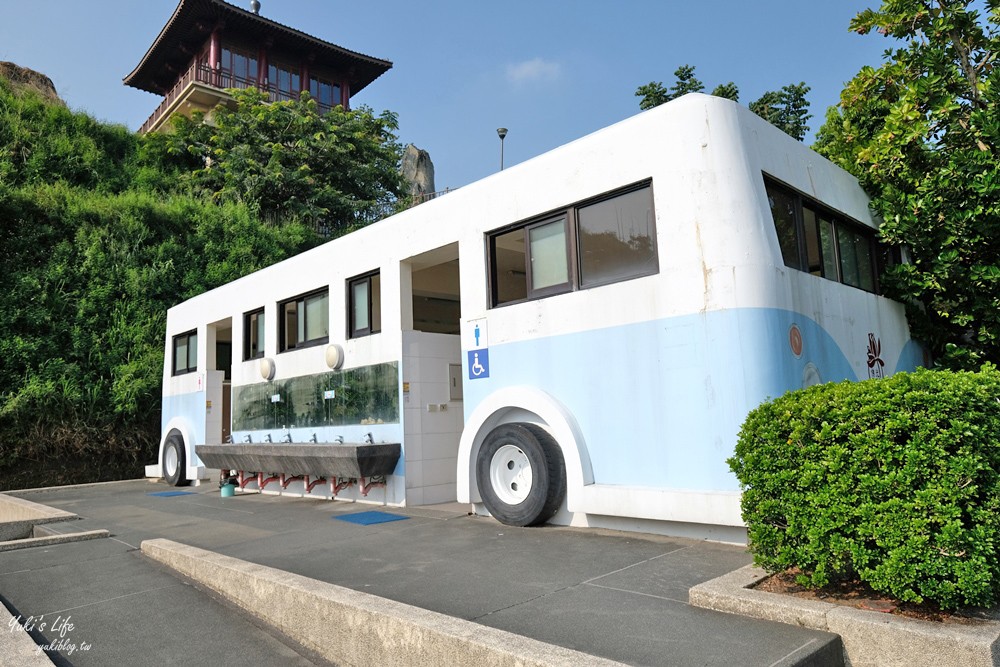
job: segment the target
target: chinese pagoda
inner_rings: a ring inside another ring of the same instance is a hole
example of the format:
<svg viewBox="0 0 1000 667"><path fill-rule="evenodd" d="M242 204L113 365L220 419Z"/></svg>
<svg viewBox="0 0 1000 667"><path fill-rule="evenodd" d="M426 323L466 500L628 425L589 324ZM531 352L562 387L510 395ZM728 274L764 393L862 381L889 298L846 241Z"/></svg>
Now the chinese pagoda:
<svg viewBox="0 0 1000 667"><path fill-rule="evenodd" d="M349 99L389 69L393 63L351 51L258 15L261 2L252 0L250 12L219 0L180 0L174 12L135 69L123 79L124 84L165 97L159 106L140 128L142 134L166 129L169 117L175 113L189 115L195 111L209 111L220 103L232 100L224 89L254 87L267 92L272 101L293 99L306 90L324 111L340 104L349 109Z"/></svg>

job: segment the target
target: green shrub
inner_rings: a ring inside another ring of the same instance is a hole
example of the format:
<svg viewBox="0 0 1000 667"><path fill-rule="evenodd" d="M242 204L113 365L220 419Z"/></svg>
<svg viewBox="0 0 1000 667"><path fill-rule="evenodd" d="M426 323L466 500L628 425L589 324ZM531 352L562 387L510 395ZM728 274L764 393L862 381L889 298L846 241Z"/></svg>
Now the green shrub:
<svg viewBox="0 0 1000 667"><path fill-rule="evenodd" d="M728 462L743 488L742 510L755 563L772 572L798 567L800 583L818 588L835 581L857 577L879 591L910 602L932 601L947 609L965 605L991 606L1000 601L1000 372L993 366L976 373L922 370L881 380L822 385L788 393L753 410L744 422L734 456Z"/></svg>

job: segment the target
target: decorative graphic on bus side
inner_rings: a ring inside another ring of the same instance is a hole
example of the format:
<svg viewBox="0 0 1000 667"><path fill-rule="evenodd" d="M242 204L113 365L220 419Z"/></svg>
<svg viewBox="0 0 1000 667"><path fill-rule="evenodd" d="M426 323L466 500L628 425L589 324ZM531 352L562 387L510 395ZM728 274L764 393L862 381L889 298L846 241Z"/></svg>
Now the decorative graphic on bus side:
<svg viewBox="0 0 1000 667"><path fill-rule="evenodd" d="M876 338L874 333L869 332L868 337L867 362L869 379L882 379L884 376L884 362L881 358L881 345L880 338Z"/></svg>
<svg viewBox="0 0 1000 667"><path fill-rule="evenodd" d="M797 324L792 324L789 330L789 344L792 352L795 358L800 358L802 353L803 343L801 332Z"/></svg>

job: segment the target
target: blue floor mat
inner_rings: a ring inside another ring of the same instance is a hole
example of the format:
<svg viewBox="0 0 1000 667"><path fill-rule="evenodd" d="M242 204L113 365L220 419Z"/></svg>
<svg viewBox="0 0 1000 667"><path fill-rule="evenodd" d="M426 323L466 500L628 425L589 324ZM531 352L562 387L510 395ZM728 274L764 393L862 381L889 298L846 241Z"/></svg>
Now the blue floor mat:
<svg viewBox="0 0 1000 667"><path fill-rule="evenodd" d="M376 524L404 520L410 517L391 514L379 511L366 511L344 515L334 515L333 518L348 522L366 526Z"/></svg>
<svg viewBox="0 0 1000 667"><path fill-rule="evenodd" d="M146 494L150 496L165 497L169 497L187 495L195 495L195 492L183 491L164 491L160 492L151 492Z"/></svg>

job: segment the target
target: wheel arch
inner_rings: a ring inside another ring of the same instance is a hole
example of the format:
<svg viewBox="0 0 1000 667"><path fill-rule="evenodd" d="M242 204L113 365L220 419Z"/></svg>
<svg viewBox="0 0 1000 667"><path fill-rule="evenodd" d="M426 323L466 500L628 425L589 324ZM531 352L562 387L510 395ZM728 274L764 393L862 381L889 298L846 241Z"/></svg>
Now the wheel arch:
<svg viewBox="0 0 1000 667"><path fill-rule="evenodd" d="M560 448L565 465L567 506L572 512L579 506L583 486L594 483L593 471L585 439L577 421L568 408L550 394L537 388L528 386L514 386L498 390L481 401L466 420L459 445L457 467L457 497L459 502L482 502L476 483L476 460L483 441L492 430L501 424L520 422L533 423L545 429L554 439Z"/></svg>
<svg viewBox="0 0 1000 667"><path fill-rule="evenodd" d="M157 456L157 465L161 466L160 473L161 478L164 474L162 466L164 447L167 440L171 435L176 434L180 435L184 444L186 466L196 465L192 462L199 460L195 454L194 445L194 430L192 425L189 420L179 417L173 417L165 426L162 431Z"/></svg>

